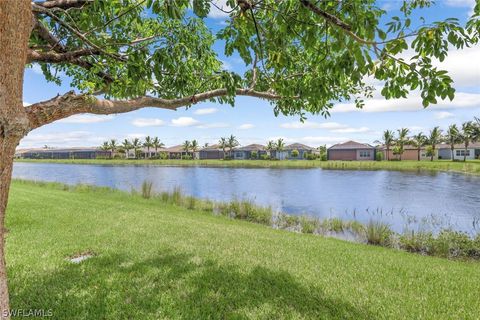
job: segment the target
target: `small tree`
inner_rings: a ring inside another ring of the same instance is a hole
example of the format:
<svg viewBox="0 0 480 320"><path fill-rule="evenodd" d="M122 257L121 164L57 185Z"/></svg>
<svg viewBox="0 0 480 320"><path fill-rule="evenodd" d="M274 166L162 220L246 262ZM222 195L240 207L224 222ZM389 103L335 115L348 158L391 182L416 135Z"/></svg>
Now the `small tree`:
<svg viewBox="0 0 480 320"><path fill-rule="evenodd" d="M280 152L281 152L285 149L285 145L284 140L285 139L279 138L275 144L275 149L277 154L277 158L280 159Z"/></svg>
<svg viewBox="0 0 480 320"><path fill-rule="evenodd" d="M162 143L158 137L155 137L152 142L152 144L155 150L155 154L158 158L158 150L159 148L163 148L165 146L164 143Z"/></svg>
<svg viewBox="0 0 480 320"><path fill-rule="evenodd" d="M188 159L189 152L191 147L191 142L188 140L184 141L184 142L182 146L182 150L185 152L185 156L184 159Z"/></svg>
<svg viewBox="0 0 480 320"><path fill-rule="evenodd" d="M436 145L440 143L442 140L442 133L441 129L437 126L431 130L428 139L428 143L430 147L430 150L431 152L427 154L430 156L430 161L433 161L433 159L435 155Z"/></svg>
<svg viewBox="0 0 480 320"><path fill-rule="evenodd" d="M453 162L455 159L454 151L455 147L455 144L461 143L462 142L462 138L459 130L456 124L451 124L453 125L450 125L446 133L445 140L450 146L451 154L451 158Z"/></svg>
<svg viewBox="0 0 480 320"><path fill-rule="evenodd" d="M122 143L122 147L124 151L125 155L125 158L128 158L129 156L129 152L132 147L131 143L126 139L124 139L124 141Z"/></svg>
<svg viewBox="0 0 480 320"><path fill-rule="evenodd" d="M404 152L404 147L408 142L408 137L409 129L407 128L402 128L397 130L398 134L398 137L395 142L396 146L398 146L397 151L397 155L399 155L399 160L402 160L402 156Z"/></svg>
<svg viewBox="0 0 480 320"><path fill-rule="evenodd" d="M149 136L147 136L146 138L145 136L145 140L143 144L143 147L147 148L147 153L145 154L145 158L151 158L150 149L153 148L153 139Z"/></svg>
<svg viewBox="0 0 480 320"><path fill-rule="evenodd" d="M421 132L415 135L410 139L410 143L417 149L417 161L420 161L421 159L421 151L422 147L424 147L427 141L427 137L422 133Z"/></svg>
<svg viewBox="0 0 480 320"><path fill-rule="evenodd" d="M391 147L394 142L394 135L393 131L389 130L385 130L383 133L382 139L381 140L377 140L373 143L382 144L386 149L386 158L388 162L390 160L389 156L390 150Z"/></svg>
<svg viewBox="0 0 480 320"><path fill-rule="evenodd" d="M472 143L476 142L478 138L477 135L477 130L476 125L473 121L469 121L462 124L462 130L460 136L460 140L464 145L464 162L466 162L466 160L468 149L469 144Z"/></svg>
<svg viewBox="0 0 480 320"><path fill-rule="evenodd" d="M291 156L295 158L297 158L299 155L299 151L295 149L291 151Z"/></svg>
<svg viewBox="0 0 480 320"><path fill-rule="evenodd" d="M276 148L275 142L273 140L269 140L271 141L268 141L266 148L268 152L268 156L271 158L272 158L272 150L273 152Z"/></svg>
<svg viewBox="0 0 480 320"><path fill-rule="evenodd" d="M231 135L228 139L227 143L229 150L229 154L230 158L234 158L232 156L233 149L238 146L240 145L237 139L234 135Z"/></svg>
<svg viewBox="0 0 480 320"><path fill-rule="evenodd" d="M110 145L109 141L105 141L100 147L101 150L106 152L110 152Z"/></svg>
<svg viewBox="0 0 480 320"><path fill-rule="evenodd" d="M199 145L197 140L193 140L192 142L191 140L190 149L191 149L193 154L192 158L195 159L195 154L198 150L199 149Z"/></svg>
<svg viewBox="0 0 480 320"><path fill-rule="evenodd" d="M132 141L131 145L134 151L135 158L138 158L139 156L139 149L141 148L142 144L139 138L134 138Z"/></svg>
<svg viewBox="0 0 480 320"><path fill-rule="evenodd" d="M222 149L224 159L226 156L226 150L228 143L227 144L227 139L223 137L221 137L218 143L220 148Z"/></svg>

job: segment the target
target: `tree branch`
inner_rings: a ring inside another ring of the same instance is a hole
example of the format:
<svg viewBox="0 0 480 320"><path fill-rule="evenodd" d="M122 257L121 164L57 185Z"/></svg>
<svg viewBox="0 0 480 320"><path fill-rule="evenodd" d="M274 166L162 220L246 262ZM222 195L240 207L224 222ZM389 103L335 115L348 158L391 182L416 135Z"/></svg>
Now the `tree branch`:
<svg viewBox="0 0 480 320"><path fill-rule="evenodd" d="M103 115L126 113L147 107L151 107L164 109L173 110L210 99L229 95L227 89L222 88L201 93L194 95L176 99L166 99L147 96L144 96L127 100L121 100L99 99L92 95L80 94L76 94L72 91L49 100L33 104L24 108L30 121L30 130L37 128L44 125L76 114L85 113L89 113ZM236 89L235 94L241 96L249 96L269 100L278 100L288 97L283 97L270 92L261 92L242 88Z"/></svg>
<svg viewBox="0 0 480 320"><path fill-rule="evenodd" d="M301 4L308 9L314 13L324 18L328 23L341 29L345 31L347 35L348 35L356 41L363 44L370 45L376 44L375 42L363 39L353 32L352 31L352 27L337 17L327 12L322 10L308 0L300 0Z"/></svg>
<svg viewBox="0 0 480 320"><path fill-rule="evenodd" d="M85 56L97 55L101 53L97 50L88 48L86 49L81 49L73 51L62 53L58 53L54 51L43 52L39 52L34 50L28 50L27 63L37 62L52 63L64 63L71 62L69 63L79 64L78 58Z"/></svg>
<svg viewBox="0 0 480 320"><path fill-rule="evenodd" d="M47 0L49 1L37 2L32 2L32 4L48 9L52 9L57 8L67 10L65 9L75 8L79 8L89 3L93 3L95 1L93 0Z"/></svg>

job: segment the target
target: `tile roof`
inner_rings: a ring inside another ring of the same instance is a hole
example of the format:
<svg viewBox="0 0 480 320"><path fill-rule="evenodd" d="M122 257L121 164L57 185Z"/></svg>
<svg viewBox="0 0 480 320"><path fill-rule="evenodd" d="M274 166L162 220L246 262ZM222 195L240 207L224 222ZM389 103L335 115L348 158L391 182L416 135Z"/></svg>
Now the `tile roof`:
<svg viewBox="0 0 480 320"><path fill-rule="evenodd" d="M374 149L374 147L368 144L356 142L357 141L347 141L347 142L336 144L330 147L329 150L339 150L358 149Z"/></svg>
<svg viewBox="0 0 480 320"><path fill-rule="evenodd" d="M315 149L311 147L304 144L298 143L293 143L289 145L288 145L283 149L288 150L295 150L293 149L300 150L313 150Z"/></svg>
<svg viewBox="0 0 480 320"><path fill-rule="evenodd" d="M242 151L262 151L266 150L266 147L264 145L256 144L251 144L249 145L235 149L235 150Z"/></svg>

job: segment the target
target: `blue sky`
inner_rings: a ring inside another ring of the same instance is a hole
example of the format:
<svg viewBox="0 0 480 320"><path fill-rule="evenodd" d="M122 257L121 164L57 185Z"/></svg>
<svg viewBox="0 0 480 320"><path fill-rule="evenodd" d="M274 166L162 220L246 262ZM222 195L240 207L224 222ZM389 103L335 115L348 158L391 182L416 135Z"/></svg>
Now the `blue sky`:
<svg viewBox="0 0 480 320"><path fill-rule="evenodd" d="M461 123L480 115L480 46L460 51L451 51L448 58L439 66L449 71L455 82L457 93L453 102L445 101L423 110L418 93L412 92L408 99L396 100L385 100L377 93L373 99L367 101L364 110L358 110L348 103L338 104L329 118L310 115L303 125L297 117L274 116L272 108L268 102L248 97L238 97L234 109L230 106L211 103L200 103L187 110L183 108L177 111L148 108L126 114L112 116L78 115L56 122L33 131L21 141L20 147L43 147L96 146L108 139L141 138L147 135L157 136L168 146L179 144L186 140L198 139L200 143L216 143L220 137L234 134L243 146L252 143L264 143L271 139L283 138L288 142L300 142L315 146L325 144L329 145L348 140L370 143L379 138L383 130L407 127L414 133L420 131L426 132L436 125L446 128L450 123ZM24 85L24 100L26 104L48 99L69 90L67 77L62 86L46 82L37 65L26 71ZM475 0L437 0L437 6L422 11L422 15L430 22L448 17L456 17L465 22L473 7ZM226 69L238 71L245 69L243 62L237 57L224 57L222 45L218 44L216 50ZM214 30L222 27L226 17L221 11L213 11L208 19L208 26ZM393 15L398 14L398 7L402 1L388 0L378 2ZM216 0L220 6L226 1ZM381 83L372 82L376 86L381 87Z"/></svg>

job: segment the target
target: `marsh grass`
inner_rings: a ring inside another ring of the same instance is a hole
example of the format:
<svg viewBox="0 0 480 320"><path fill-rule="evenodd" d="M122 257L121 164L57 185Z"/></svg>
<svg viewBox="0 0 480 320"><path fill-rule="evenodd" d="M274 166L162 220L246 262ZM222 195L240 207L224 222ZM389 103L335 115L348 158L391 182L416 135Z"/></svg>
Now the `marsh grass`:
<svg viewBox="0 0 480 320"><path fill-rule="evenodd" d="M150 199L152 196L153 182L151 181L145 181L142 183L141 190L141 194L144 199Z"/></svg>
<svg viewBox="0 0 480 320"><path fill-rule="evenodd" d="M451 259L471 259L480 260L480 233L472 238L466 233L447 229L441 231L436 235L430 232L418 232L406 230L402 233L397 233L392 230L389 225L381 221L371 220L365 224L355 220L345 220L336 217L325 219L320 219L315 217L291 215L280 212L276 212L269 207L256 206L252 200L233 200L229 202L217 202L210 200L199 199L191 196L185 195L179 187L175 187L171 192L154 193L151 183L143 182L141 195L135 191L130 194L134 197L139 197L152 201L178 206L189 210L193 212L198 211L227 217L231 219L243 220L276 228L301 233L328 236L340 236L349 233L355 236L353 240L374 245L398 249L418 254L436 256ZM36 182L21 180L15 180L16 184L36 185L42 187L70 192L85 193L91 192L98 193L124 193L121 191L105 187L100 187L88 185L67 185L58 183Z"/></svg>

